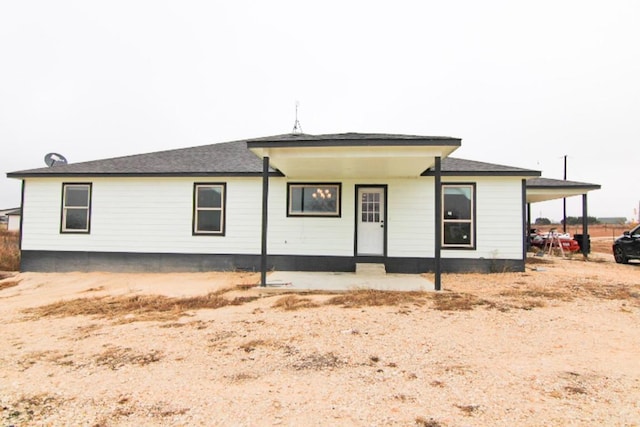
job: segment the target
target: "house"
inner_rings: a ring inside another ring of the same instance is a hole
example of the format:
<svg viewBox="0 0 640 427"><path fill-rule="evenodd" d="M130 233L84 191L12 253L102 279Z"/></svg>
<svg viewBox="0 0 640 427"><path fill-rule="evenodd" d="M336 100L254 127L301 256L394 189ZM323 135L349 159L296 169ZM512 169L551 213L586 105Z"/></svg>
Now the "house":
<svg viewBox="0 0 640 427"><path fill-rule="evenodd" d="M14 208L4 209L0 209L0 222L6 223L8 220L7 214L16 210L20 208L16 207Z"/></svg>
<svg viewBox="0 0 640 427"><path fill-rule="evenodd" d="M7 230L13 232L19 232L20 230L21 213L21 209L18 208L13 210L6 213L7 221Z"/></svg>
<svg viewBox="0 0 640 427"><path fill-rule="evenodd" d="M354 271L357 262L384 263L387 272L416 273L434 271L438 283L441 271L458 272L504 270L523 271L526 253L528 179L540 179L538 171L449 157L461 144L460 138L358 133L320 135L294 134L274 136L8 173L9 177L22 179L22 271L67 271L84 270L151 271L261 270L264 278L267 270ZM561 197L567 194L585 194L599 185L571 188L550 179L536 186L536 200Z"/></svg>

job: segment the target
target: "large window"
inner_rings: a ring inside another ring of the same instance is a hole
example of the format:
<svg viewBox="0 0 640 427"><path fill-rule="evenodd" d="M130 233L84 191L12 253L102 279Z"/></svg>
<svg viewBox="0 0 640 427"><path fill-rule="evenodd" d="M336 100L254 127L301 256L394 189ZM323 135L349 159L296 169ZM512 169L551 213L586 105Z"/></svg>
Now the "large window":
<svg viewBox="0 0 640 427"><path fill-rule="evenodd" d="M193 234L214 235L224 235L225 229L225 204L226 184L222 183L196 183L194 186L194 207L193 230Z"/></svg>
<svg viewBox="0 0 640 427"><path fill-rule="evenodd" d="M288 186L288 207L287 212L288 216L312 216L339 217L341 214L340 202L341 184L337 183L317 183L313 184L309 183L299 184L290 183Z"/></svg>
<svg viewBox="0 0 640 427"><path fill-rule="evenodd" d="M92 187L90 183L63 183L61 231L63 233L90 233L91 198L91 189Z"/></svg>
<svg viewBox="0 0 640 427"><path fill-rule="evenodd" d="M442 188L443 208L443 231L442 236L443 240L442 244L443 248L467 248L471 249L475 247L475 184L443 184Z"/></svg>

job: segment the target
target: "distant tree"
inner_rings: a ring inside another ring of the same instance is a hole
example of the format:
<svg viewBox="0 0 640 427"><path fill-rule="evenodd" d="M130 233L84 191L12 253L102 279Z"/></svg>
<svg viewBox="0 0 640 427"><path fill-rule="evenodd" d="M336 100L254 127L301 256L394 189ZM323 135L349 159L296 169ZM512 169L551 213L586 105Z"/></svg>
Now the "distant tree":
<svg viewBox="0 0 640 427"><path fill-rule="evenodd" d="M583 217L576 217L570 216L566 218L566 224L569 225L581 225L582 223ZM597 218L592 216L588 216L587 219L587 223L590 225L598 224L600 223Z"/></svg>
<svg viewBox="0 0 640 427"><path fill-rule="evenodd" d="M570 216L566 217L566 224L569 225L576 225L582 222L580 221L579 221L578 217L577 217ZM564 224L564 221L561 221L561 224Z"/></svg>
<svg viewBox="0 0 640 427"><path fill-rule="evenodd" d="M535 220L535 224L538 225L550 225L551 223L550 219L546 218L538 218Z"/></svg>

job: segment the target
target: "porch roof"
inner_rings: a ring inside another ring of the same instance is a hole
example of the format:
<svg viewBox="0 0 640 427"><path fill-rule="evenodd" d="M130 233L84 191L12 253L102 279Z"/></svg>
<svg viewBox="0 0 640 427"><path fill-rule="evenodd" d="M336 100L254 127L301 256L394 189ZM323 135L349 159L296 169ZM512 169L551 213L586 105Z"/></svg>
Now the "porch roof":
<svg viewBox="0 0 640 427"><path fill-rule="evenodd" d="M259 157L269 157L270 165L276 168L289 178L333 178L337 176L347 178L372 178L419 177L423 171L434 166L436 157L445 158L461 145L461 140L457 138L435 136L348 133L322 135L292 134L247 141L247 147Z"/></svg>
<svg viewBox="0 0 640 427"><path fill-rule="evenodd" d="M572 181L543 178L539 177L528 179L526 185L526 198L527 203L533 203L564 198L585 194L590 191L600 189L601 185L588 183Z"/></svg>

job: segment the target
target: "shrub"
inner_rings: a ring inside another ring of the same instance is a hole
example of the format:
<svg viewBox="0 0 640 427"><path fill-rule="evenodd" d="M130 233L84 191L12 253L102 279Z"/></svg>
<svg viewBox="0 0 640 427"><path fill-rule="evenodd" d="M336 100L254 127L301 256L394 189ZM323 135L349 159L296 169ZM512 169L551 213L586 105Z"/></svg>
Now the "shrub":
<svg viewBox="0 0 640 427"><path fill-rule="evenodd" d="M20 265L19 234L15 232L11 232L4 230L0 230L0 270L11 271L19 271Z"/></svg>

